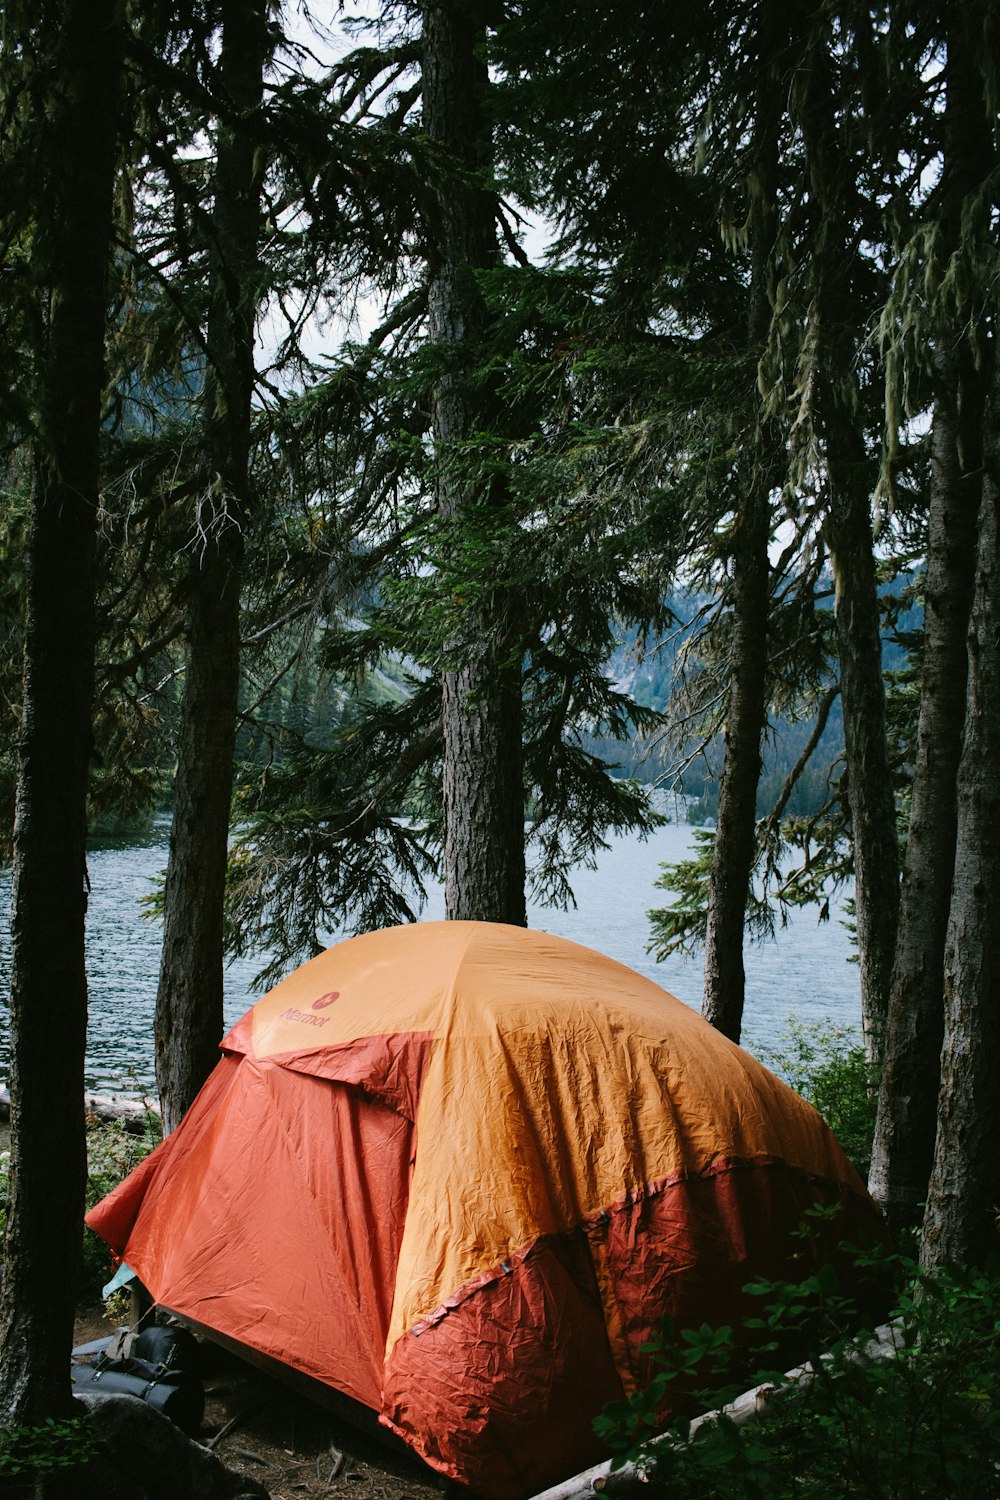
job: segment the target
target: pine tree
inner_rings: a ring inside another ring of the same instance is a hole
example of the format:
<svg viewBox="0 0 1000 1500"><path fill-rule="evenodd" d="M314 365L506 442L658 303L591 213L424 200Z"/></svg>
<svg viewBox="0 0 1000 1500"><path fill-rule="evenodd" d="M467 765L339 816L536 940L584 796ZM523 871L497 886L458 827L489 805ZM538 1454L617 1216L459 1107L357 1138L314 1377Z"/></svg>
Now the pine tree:
<svg viewBox="0 0 1000 1500"><path fill-rule="evenodd" d="M481 431L496 430L496 398L479 367L486 312L475 274L497 266L496 207L490 181L491 151L486 116L485 7L444 0L429 0L423 7L423 122L430 142L441 150L446 162L428 233L429 338L442 363L434 394L434 436L438 462L437 503L442 518L466 520L475 511L479 525L487 527L503 501L503 477L466 478L464 455ZM447 917L525 924L524 804L520 667L510 654L507 603L496 602L472 626L468 638L453 645L458 659L442 673L444 870Z"/></svg>
<svg viewBox="0 0 1000 1500"><path fill-rule="evenodd" d="M756 851L756 808L761 769L761 742L767 719L767 653L771 606L769 548L773 531L772 496L785 479L784 441L779 424L767 415L765 393L760 394L752 438L744 461L733 539L732 572L732 651L716 836L714 840L706 911L703 1015L732 1039L739 1042L745 991L743 950L746 915ZM783 71L791 17L784 6L761 5L752 19L747 44L749 69L753 72L753 127L746 168L749 209L747 228L750 261L747 300L747 353L758 365L758 383L762 385L780 270L775 258L778 241L778 159L784 120L783 99L788 87Z"/></svg>
<svg viewBox="0 0 1000 1500"><path fill-rule="evenodd" d="M250 509L249 462L256 315L261 292L257 250L261 231L261 148L258 136L265 66L272 49L267 0L249 8L232 0L220 8L221 39L215 80L219 98L208 249L208 303L202 404L205 484L197 499L186 591L186 667L180 726L174 814L164 897L164 939L156 1012L157 1075L165 1132L174 1128L213 1066L223 1027L223 906L240 672L240 613L244 535Z"/></svg>
<svg viewBox="0 0 1000 1500"><path fill-rule="evenodd" d="M943 164L938 186L919 204L915 220L906 213L893 297L885 321L895 352L896 381L933 394L932 454L926 546L920 710L901 892L901 909L869 1187L896 1229L916 1226L926 1194L936 1134L940 1054L943 1033L944 953L955 863L956 787L966 702L967 636L973 589L982 475L984 392L991 356L985 335L983 286L975 266L990 254L983 242L980 200L994 155L979 56L977 7L954 6L947 12L938 45L946 47L944 131L927 130L928 150L941 149ZM906 81L924 62L913 50L904 56ZM918 288L932 287L929 299Z"/></svg>
<svg viewBox="0 0 1000 1500"><path fill-rule="evenodd" d="M872 369L862 356L863 329L877 308L878 267L861 253L866 188L855 169L851 137L858 118L851 105L865 79L851 79L848 59L856 56L861 67L870 57L870 19L863 12L856 18L836 18L831 32L820 26L803 56L797 116L803 133L807 190L805 286L808 290L809 362L801 377L809 392L813 430L822 446L828 493L823 526L835 583L835 612L844 721L847 794L853 862L863 1030L870 1057L881 1056L897 925L899 868L894 792L886 749L885 702L872 507L878 466L865 429L871 410Z"/></svg>
<svg viewBox="0 0 1000 1500"><path fill-rule="evenodd" d="M81 1248L86 1159L82 1092L87 999L84 959L86 797L94 673L96 549L105 331L118 137L124 21L117 0L53 0L39 6L6 8L2 84L8 126L3 147L7 203L26 205L30 216L33 345L28 349L33 487L28 551L27 614L14 842L13 967L11 1002L12 1155L0 1311L0 1405L6 1425L38 1424L70 1407L69 1364Z"/></svg>
<svg viewBox="0 0 1000 1500"><path fill-rule="evenodd" d="M954 870L944 965L944 1032L937 1111L937 1131L921 1239L921 1259L924 1265L962 1264L981 1265L997 1250L997 1205L1000 1201L1000 1159L995 1147L1000 1127L1000 1085L996 1064L1000 1039L1000 1010L996 1002L998 980L995 935L1000 917L1000 848L996 836L1000 807L1000 521L1000 362L995 362L987 414L982 502L979 509L975 589L970 626L968 686L962 752L957 781L958 812Z"/></svg>

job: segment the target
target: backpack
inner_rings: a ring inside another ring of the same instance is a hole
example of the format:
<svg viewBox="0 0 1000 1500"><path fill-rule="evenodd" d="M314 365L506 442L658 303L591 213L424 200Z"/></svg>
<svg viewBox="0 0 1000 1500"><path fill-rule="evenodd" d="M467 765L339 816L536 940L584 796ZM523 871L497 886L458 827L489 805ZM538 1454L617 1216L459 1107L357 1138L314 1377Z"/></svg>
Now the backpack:
<svg viewBox="0 0 1000 1500"><path fill-rule="evenodd" d="M204 1414L204 1388L197 1374L197 1345L192 1335L183 1328L150 1326L137 1335L128 1333L111 1340L108 1347L89 1361L73 1365L71 1375L74 1391L112 1394L121 1393L135 1396L160 1411L192 1438L199 1432Z"/></svg>

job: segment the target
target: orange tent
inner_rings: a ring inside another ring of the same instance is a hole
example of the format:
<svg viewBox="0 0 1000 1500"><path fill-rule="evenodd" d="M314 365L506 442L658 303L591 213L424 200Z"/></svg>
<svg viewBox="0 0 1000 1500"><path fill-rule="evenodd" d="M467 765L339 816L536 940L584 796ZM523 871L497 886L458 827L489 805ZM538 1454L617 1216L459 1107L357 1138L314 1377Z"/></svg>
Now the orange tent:
<svg viewBox="0 0 1000 1500"><path fill-rule="evenodd" d="M548 934L484 923L446 922L397 927L344 941L294 972L253 1007L222 1042L223 1057L178 1129L87 1217L161 1304L362 1401L435 1467L494 1500L517 1500L604 1457L590 1426L596 1412L650 1376L643 1345L667 1312L682 1325L735 1320L746 1280L788 1271L803 1210L816 1203L843 1206L832 1239L880 1226L860 1180L815 1111L685 1005L618 962Z"/></svg>

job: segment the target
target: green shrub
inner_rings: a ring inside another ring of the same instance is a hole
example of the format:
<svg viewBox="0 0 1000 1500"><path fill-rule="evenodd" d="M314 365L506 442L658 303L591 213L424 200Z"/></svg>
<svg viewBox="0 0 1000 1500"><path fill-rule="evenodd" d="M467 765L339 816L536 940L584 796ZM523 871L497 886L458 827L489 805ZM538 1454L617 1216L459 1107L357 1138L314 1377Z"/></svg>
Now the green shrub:
<svg viewBox="0 0 1000 1500"><path fill-rule="evenodd" d="M646 1440L663 1426L663 1410L686 1413L719 1408L759 1382L780 1379L784 1369L850 1336L862 1321L855 1301L842 1293L835 1267L826 1263L797 1281L747 1283L745 1293L759 1302L760 1316L748 1317L740 1329L703 1323L698 1329L677 1329L669 1317L643 1350L650 1355L656 1372L647 1386L631 1394L626 1401L608 1406L594 1424L598 1433L620 1459L643 1460ZM894 1261L879 1248L871 1255L844 1250L854 1264L859 1283L875 1279L886 1288ZM806 1242L826 1223L834 1223L841 1210L836 1206L810 1208L794 1237ZM808 1255L808 1263L815 1264L815 1251Z"/></svg>
<svg viewBox="0 0 1000 1500"><path fill-rule="evenodd" d="M791 1016L777 1047L761 1049L760 1059L798 1093L815 1107L830 1127L850 1160L866 1180L869 1170L877 1102L877 1073L866 1057L864 1047L857 1034L828 1022L804 1023Z"/></svg>
<svg viewBox="0 0 1000 1500"><path fill-rule="evenodd" d="M814 1346L811 1381L771 1398L762 1414L739 1426L726 1416L711 1418L692 1432L690 1421L678 1422L655 1448L639 1438L650 1406L647 1392L605 1412L598 1429L620 1457L639 1460L652 1489L674 1500L869 1500L998 1500L1000 1485L1000 1262L981 1272L921 1273L909 1262L894 1316L899 1346L892 1359L874 1360L861 1351L865 1339L841 1337ZM656 1357L669 1384L672 1369L704 1370L716 1383L700 1397L708 1411L732 1399L736 1389L719 1385L715 1372L734 1345L730 1331L701 1328L664 1341ZM775 1333L824 1307L838 1323L848 1308L826 1274L825 1285L751 1287L766 1303L756 1324L765 1354ZM741 1383L741 1388L780 1380L780 1373L765 1366ZM828 1325L823 1316L814 1322L814 1333Z"/></svg>
<svg viewBox="0 0 1000 1500"><path fill-rule="evenodd" d="M144 1129L138 1134L128 1131L121 1122L103 1122L96 1120L89 1121L87 1133L88 1173L86 1197L86 1208L91 1208L124 1179L160 1140L160 1121L151 1111L146 1117ZM80 1296L82 1301L98 1301L103 1287L113 1272L109 1249L100 1237L88 1228L84 1232L83 1259Z"/></svg>
<svg viewBox="0 0 1000 1500"><path fill-rule="evenodd" d="M102 1434L92 1425L87 1414L59 1421L49 1418L41 1425L0 1430L0 1492L13 1484L19 1487L42 1480L56 1473L69 1471L85 1465L106 1446Z"/></svg>

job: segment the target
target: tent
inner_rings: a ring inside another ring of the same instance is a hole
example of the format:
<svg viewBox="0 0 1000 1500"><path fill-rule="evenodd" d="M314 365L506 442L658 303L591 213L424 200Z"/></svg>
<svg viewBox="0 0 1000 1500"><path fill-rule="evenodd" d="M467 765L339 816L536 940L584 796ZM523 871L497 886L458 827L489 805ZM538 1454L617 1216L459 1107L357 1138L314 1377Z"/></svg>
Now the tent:
<svg viewBox="0 0 1000 1500"><path fill-rule="evenodd" d="M598 953L546 933L457 920L392 928L344 941L296 970L254 1006L222 1041L222 1058L179 1127L87 1219L139 1276L160 1304L363 1403L437 1469L493 1500L519 1500L605 1456L590 1426L595 1413L650 1375L644 1345L667 1312L682 1326L735 1320L750 1276L783 1275L804 1244L791 1236L812 1204L841 1206L830 1242L881 1228L875 1207L820 1116L758 1063L653 982Z"/></svg>

